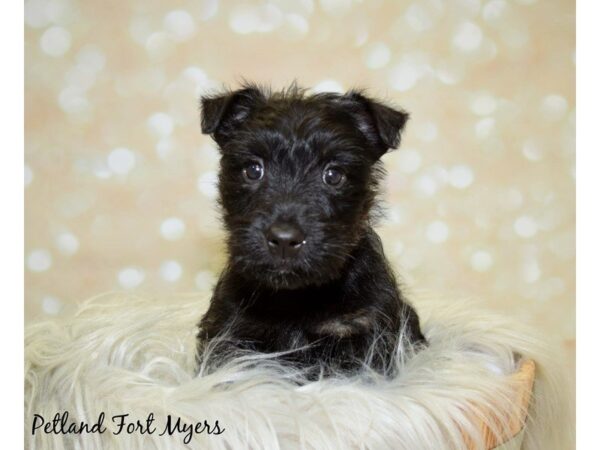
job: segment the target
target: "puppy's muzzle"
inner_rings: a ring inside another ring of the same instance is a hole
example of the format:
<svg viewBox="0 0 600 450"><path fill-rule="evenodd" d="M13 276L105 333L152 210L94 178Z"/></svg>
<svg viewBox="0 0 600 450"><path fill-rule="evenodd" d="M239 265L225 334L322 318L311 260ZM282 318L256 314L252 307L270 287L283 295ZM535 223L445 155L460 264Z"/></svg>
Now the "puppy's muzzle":
<svg viewBox="0 0 600 450"><path fill-rule="evenodd" d="M269 227L265 233L266 240L270 253L274 256L284 259L289 259L295 257L306 242L306 237L304 233L297 225L287 222L276 221Z"/></svg>

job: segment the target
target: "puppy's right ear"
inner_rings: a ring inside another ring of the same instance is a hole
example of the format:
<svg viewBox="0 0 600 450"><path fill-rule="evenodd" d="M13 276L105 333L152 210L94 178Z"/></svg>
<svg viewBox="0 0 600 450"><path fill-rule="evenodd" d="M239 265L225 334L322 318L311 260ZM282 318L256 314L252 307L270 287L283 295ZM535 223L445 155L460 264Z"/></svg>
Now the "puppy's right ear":
<svg viewBox="0 0 600 450"><path fill-rule="evenodd" d="M374 99L368 97L359 91L351 91L343 97L350 99L358 104L359 108L353 108L359 128L369 140L373 143L376 148L376 157L379 158L390 149L394 149L398 147L400 143L401 134L409 117L408 113L400 109L391 107Z"/></svg>
<svg viewBox="0 0 600 450"><path fill-rule="evenodd" d="M216 142L222 147L231 137L236 130L249 116L255 107L264 100L264 96L258 88L251 86L239 90L213 96L206 96L201 98L201 128L203 133L211 135Z"/></svg>

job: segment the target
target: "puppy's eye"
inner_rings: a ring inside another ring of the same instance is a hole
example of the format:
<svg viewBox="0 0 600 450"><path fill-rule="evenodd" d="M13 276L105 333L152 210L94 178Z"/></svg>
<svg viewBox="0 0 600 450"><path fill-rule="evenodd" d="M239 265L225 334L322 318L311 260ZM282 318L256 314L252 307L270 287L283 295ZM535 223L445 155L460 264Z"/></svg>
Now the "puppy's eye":
<svg viewBox="0 0 600 450"><path fill-rule="evenodd" d="M324 170L323 175L323 182L328 185L335 187L341 186L345 180L345 176L342 171L333 167L329 167Z"/></svg>
<svg viewBox="0 0 600 450"><path fill-rule="evenodd" d="M264 173L264 169L261 163L257 161L253 161L244 168L243 173L245 178L250 181L257 181L263 178Z"/></svg>

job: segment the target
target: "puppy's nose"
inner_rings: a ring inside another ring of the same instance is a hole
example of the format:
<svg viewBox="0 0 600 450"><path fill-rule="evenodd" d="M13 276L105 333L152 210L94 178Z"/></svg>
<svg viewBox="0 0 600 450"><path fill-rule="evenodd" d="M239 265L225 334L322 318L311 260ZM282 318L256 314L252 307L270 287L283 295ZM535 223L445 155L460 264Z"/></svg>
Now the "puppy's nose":
<svg viewBox="0 0 600 450"><path fill-rule="evenodd" d="M305 235L299 227L293 224L286 222L276 222L270 226L265 235L270 252L274 255L283 258L290 258L296 256L300 249L305 243Z"/></svg>

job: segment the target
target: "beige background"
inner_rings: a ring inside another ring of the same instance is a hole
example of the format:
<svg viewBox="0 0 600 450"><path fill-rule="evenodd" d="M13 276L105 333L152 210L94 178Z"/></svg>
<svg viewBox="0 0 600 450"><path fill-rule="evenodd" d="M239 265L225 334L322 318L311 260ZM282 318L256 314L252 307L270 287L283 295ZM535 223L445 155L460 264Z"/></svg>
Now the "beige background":
<svg viewBox="0 0 600 450"><path fill-rule="evenodd" d="M272 1L28 0L25 4L26 82L26 140L25 159L26 215L26 320L70 313L78 301L108 290L129 289L158 296L166 292L208 290L223 262L222 236L214 200L218 152L198 128L197 98L202 93L246 78L280 87L293 80L317 90L337 90L360 86L407 109L412 115L400 150L383 157L389 172L386 186L388 217L379 228L389 256L410 292L479 300L483 305L537 326L565 351L567 366L573 370L575 337L574 231L575 151L575 71L574 2L551 0L417 0L413 1L291 0Z"/></svg>

